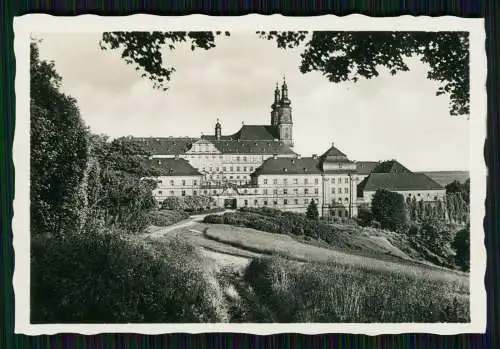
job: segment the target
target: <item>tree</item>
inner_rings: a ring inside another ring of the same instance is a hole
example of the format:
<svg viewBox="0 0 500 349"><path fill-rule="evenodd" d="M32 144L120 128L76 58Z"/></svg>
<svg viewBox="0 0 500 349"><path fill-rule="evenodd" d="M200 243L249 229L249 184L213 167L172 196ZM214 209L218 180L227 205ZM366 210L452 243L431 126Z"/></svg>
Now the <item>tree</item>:
<svg viewBox="0 0 500 349"><path fill-rule="evenodd" d="M467 179L463 184L456 180L450 183L445 186L447 195L448 194L459 194L466 203L469 204L470 200L470 179Z"/></svg>
<svg viewBox="0 0 500 349"><path fill-rule="evenodd" d="M306 217L311 220L318 220L319 218L319 214L317 205L315 201L315 200L312 199L307 208L306 213Z"/></svg>
<svg viewBox="0 0 500 349"><path fill-rule="evenodd" d="M79 188L82 182L88 156L87 149L87 140L88 132L80 116L79 110L75 99L60 92L61 77L56 72L54 63L46 61L40 59L37 43L33 41L30 45L30 89L31 93L30 106L30 116L31 120L30 137L31 150L30 155L30 171L31 229L33 234L48 234L57 235L77 229L81 223L80 209L82 204L81 192Z"/></svg>
<svg viewBox="0 0 500 349"><path fill-rule="evenodd" d="M467 32L364 32L360 31L350 32L315 31L311 33L303 31L284 31L256 32L261 38L276 41L278 48L287 49L294 48L305 43L300 69L302 73L319 71L332 82L350 81L355 82L362 78L378 77L381 66L387 69L394 75L400 71L408 71L409 68L405 62L406 57L417 56L430 67L426 78L440 82L436 95L448 94L450 98L450 115L469 114L469 37ZM112 32L103 34L101 45L102 49L120 49L122 57L128 64L136 63L136 70L143 70L143 75L152 81L155 88L167 89L165 82L170 80L171 73L176 70L172 67L162 67L162 46L167 46L169 50L174 50L176 44L190 40L192 50L197 47L207 49L215 47L214 32ZM222 34L216 31L215 35Z"/></svg>
<svg viewBox="0 0 500 349"><path fill-rule="evenodd" d="M159 174L158 170L148 165L144 159L149 155L141 146L133 142L129 142L122 137L109 142L106 137L92 135L90 144L92 153L87 170L88 174L87 179L88 194L87 199L89 205L87 214L95 218L102 219L105 224L113 224L133 232L142 230L148 223L147 214L157 205L152 195L152 190L157 186L155 181L142 178L150 176L154 177Z"/></svg>
<svg viewBox="0 0 500 349"><path fill-rule="evenodd" d="M468 271L470 268L470 228L468 225L466 228L461 230L457 232L453 241L452 246L456 253L456 264L464 271Z"/></svg>
<svg viewBox="0 0 500 349"><path fill-rule="evenodd" d="M381 228L396 231L403 227L407 222L407 216L404 202L404 198L401 194L381 189L376 191L372 200L371 207L372 214L375 220L381 223Z"/></svg>

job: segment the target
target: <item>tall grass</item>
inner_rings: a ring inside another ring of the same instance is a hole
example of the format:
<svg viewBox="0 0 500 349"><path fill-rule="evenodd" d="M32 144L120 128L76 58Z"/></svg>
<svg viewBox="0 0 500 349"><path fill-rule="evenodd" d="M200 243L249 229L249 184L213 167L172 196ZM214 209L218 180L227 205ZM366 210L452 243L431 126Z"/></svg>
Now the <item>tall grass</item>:
<svg viewBox="0 0 500 349"><path fill-rule="evenodd" d="M344 322L469 322L469 301L468 290L463 284L449 281L429 280L405 274L384 272L343 265L311 263L295 263L282 258L274 257L253 260L245 271L244 279L250 286L253 293L243 290L242 294L247 294L247 309L254 318L267 322L318 322L323 323Z"/></svg>

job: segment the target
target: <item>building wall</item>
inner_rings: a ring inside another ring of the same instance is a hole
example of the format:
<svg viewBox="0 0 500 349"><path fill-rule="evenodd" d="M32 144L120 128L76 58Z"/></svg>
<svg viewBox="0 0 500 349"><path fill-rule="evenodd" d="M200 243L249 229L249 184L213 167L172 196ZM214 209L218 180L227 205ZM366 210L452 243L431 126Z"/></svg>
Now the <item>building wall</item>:
<svg viewBox="0 0 500 349"><path fill-rule="evenodd" d="M157 187L153 191L153 195L156 200L160 202L166 198L170 196L190 196L201 195L200 189L202 182L202 176L162 176L154 178L158 183Z"/></svg>
<svg viewBox="0 0 500 349"><path fill-rule="evenodd" d="M262 205L271 207L282 210L286 210L298 212L305 212L312 199L321 205L322 189L322 176L319 174L284 174L277 175L261 175L257 177L255 181L261 192L261 197Z"/></svg>
<svg viewBox="0 0 500 349"><path fill-rule="evenodd" d="M357 216L358 208L356 200L356 188L357 184L355 176L349 176L348 172L343 174L326 174L324 178L323 212L327 215L339 216L342 217L349 216L353 217Z"/></svg>
<svg viewBox="0 0 500 349"><path fill-rule="evenodd" d="M266 159L271 158L274 154L184 154L181 157L189 161L189 163L204 175L203 180L204 183L214 185L220 185L223 183L230 183L238 185L248 184L251 180L250 176Z"/></svg>
<svg viewBox="0 0 500 349"><path fill-rule="evenodd" d="M416 190L394 191L400 194L406 199L408 197L412 198L415 197L417 201L422 200L426 202L439 200L443 200L446 195L446 189L441 189L437 190L435 189L433 190ZM363 202L369 204L370 204L376 191L363 191Z"/></svg>

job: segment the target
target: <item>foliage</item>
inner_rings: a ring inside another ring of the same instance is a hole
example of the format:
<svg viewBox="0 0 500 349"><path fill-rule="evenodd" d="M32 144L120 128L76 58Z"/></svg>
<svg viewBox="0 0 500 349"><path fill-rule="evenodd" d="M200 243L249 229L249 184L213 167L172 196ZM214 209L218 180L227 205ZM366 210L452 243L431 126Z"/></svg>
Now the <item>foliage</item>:
<svg viewBox="0 0 500 349"><path fill-rule="evenodd" d="M148 166L144 160L148 154L138 145L119 138L110 142L106 137L93 135L90 140L90 149L92 155L87 167L87 215L97 219L101 219L105 225L113 225L134 232L142 231L148 224L147 214L158 205L151 194L156 184L153 180L144 179L158 174L157 170Z"/></svg>
<svg viewBox="0 0 500 349"><path fill-rule="evenodd" d="M381 223L381 228L396 231L406 224L407 220L405 204L403 196L401 194L385 190L377 190L374 195L371 205L372 205L371 211L374 219Z"/></svg>
<svg viewBox="0 0 500 349"><path fill-rule="evenodd" d="M301 55L302 59L300 67L301 72L319 71L333 82L351 81L356 82L362 77L369 79L378 76L380 67L386 68L393 75L400 71L408 71L409 68L405 62L405 57L419 56L422 62L428 64L429 68L426 78L437 81L441 84L435 95L450 94L450 115L457 115L469 114L469 37L467 32L405 32L401 31L393 32L366 32L360 31L352 32L344 31L338 32L316 31L309 37L303 32L257 32L263 38L276 41L279 48L288 48L297 47L309 38Z"/></svg>
<svg viewBox="0 0 500 349"><path fill-rule="evenodd" d="M450 183L445 186L447 195L448 194L453 194L457 193L460 194L461 198L468 204L470 203L470 179L467 179L463 184L456 180Z"/></svg>
<svg viewBox="0 0 500 349"><path fill-rule="evenodd" d="M173 210L162 210L158 211L152 211L147 214L148 223L155 226L162 227L169 226L185 219L189 218L189 214L183 211Z"/></svg>
<svg viewBox="0 0 500 349"><path fill-rule="evenodd" d="M427 245L432 252L449 260L451 256L451 243L453 239L453 233L452 229L444 224L443 220L431 219L426 219L421 224L419 233L420 241Z"/></svg>
<svg viewBox="0 0 500 349"><path fill-rule="evenodd" d="M30 169L31 229L34 234L59 234L65 231L77 228L81 223L82 216L79 209L83 202L79 188L82 182L87 158L87 131L82 121L76 101L71 97L60 92L61 77L56 72L54 63L41 60L39 56L39 50L36 42L32 42L30 46L30 87L31 91L30 110L31 123L30 136Z"/></svg>
<svg viewBox="0 0 500 349"><path fill-rule="evenodd" d="M306 217L311 220L318 220L319 218L319 214L318 210L317 203L312 199L307 208L306 213Z"/></svg>
<svg viewBox="0 0 500 349"><path fill-rule="evenodd" d="M201 258L192 247L174 240L153 241L141 240L133 236L98 229L66 235L62 238L42 239L34 239L32 245L31 295L31 321L35 323L100 323L161 322L165 323L180 322L223 322L226 316L219 286Z"/></svg>
<svg viewBox="0 0 500 349"><path fill-rule="evenodd" d="M168 197L162 202L162 208L166 209L175 210L182 210L195 213L204 211L213 207L214 205L214 201L213 197L205 196L185 196L183 197L174 196Z"/></svg>
<svg viewBox="0 0 500 349"><path fill-rule="evenodd" d="M215 47L215 36L221 35L221 32L183 32L179 31L173 32L161 32L157 31L149 32L143 32L131 31L127 32L104 32L100 44L101 49L105 50L110 49L119 49L121 52L121 57L127 64L131 64L135 63L135 70L142 70L142 77L152 80L154 89L161 89L165 92L168 88L166 83L170 81L172 73L175 72L175 68L164 64L164 59L161 49L165 47L171 51L175 49L177 44L182 43L189 43L192 51L198 48L207 50ZM229 36L229 32L225 32L225 36Z"/></svg>
<svg viewBox="0 0 500 349"><path fill-rule="evenodd" d="M250 322L264 318L263 322L319 322L323 323L342 322L469 322L468 289L459 283L437 280L394 272L377 271L352 266L329 263L307 263L299 264L280 258L254 259L245 270L244 278L256 295L244 299L250 304L247 309L256 309L260 314L249 313L258 319L246 319Z"/></svg>
<svg viewBox="0 0 500 349"><path fill-rule="evenodd" d="M469 271L470 267L470 228L469 226L457 232L453 241L452 246L456 253L456 264L464 271Z"/></svg>

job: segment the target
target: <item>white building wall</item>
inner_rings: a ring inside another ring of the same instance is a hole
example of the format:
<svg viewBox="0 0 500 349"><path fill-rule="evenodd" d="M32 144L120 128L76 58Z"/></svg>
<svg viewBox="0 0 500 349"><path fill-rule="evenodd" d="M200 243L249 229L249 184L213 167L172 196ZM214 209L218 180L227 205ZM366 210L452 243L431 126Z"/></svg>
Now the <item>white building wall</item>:
<svg viewBox="0 0 500 349"><path fill-rule="evenodd" d="M394 191L400 194L406 199L408 197L412 198L415 197L417 201L423 200L425 202L429 202L439 200L443 200L446 195L446 190L444 189L437 190L416 190ZM370 204L376 191L363 191L363 202Z"/></svg>

